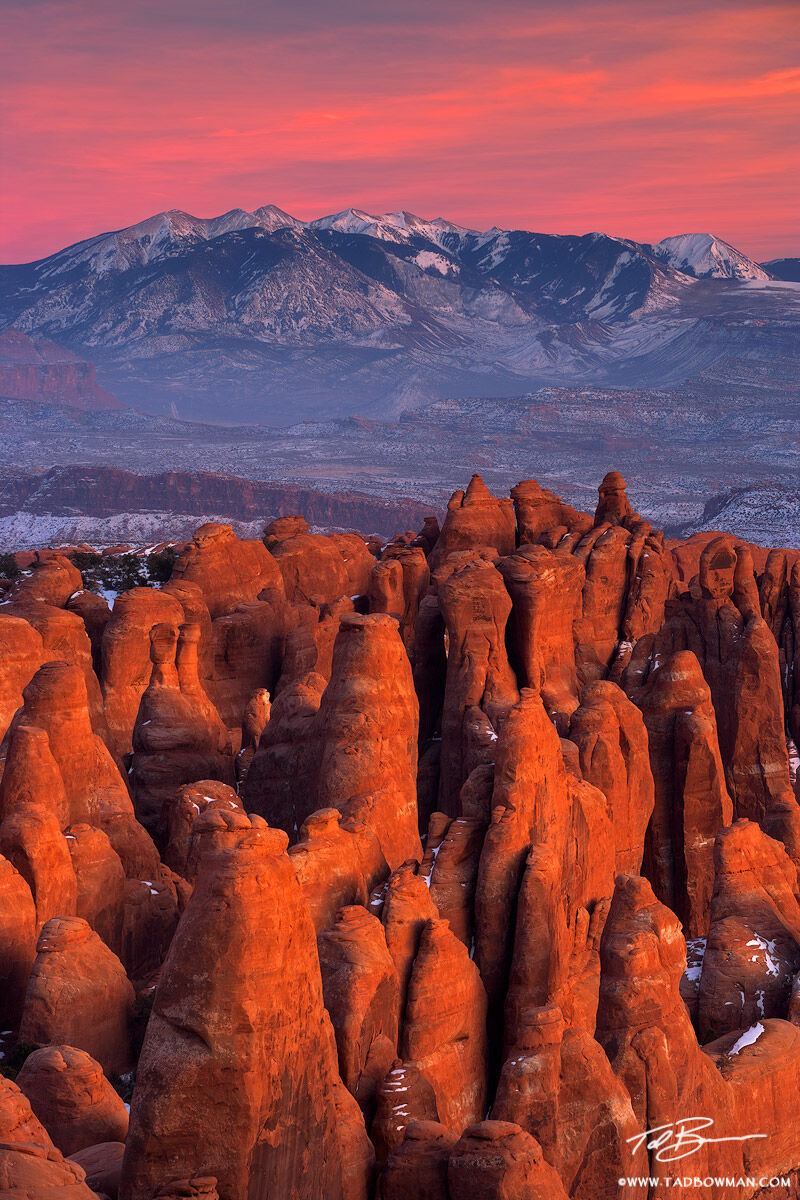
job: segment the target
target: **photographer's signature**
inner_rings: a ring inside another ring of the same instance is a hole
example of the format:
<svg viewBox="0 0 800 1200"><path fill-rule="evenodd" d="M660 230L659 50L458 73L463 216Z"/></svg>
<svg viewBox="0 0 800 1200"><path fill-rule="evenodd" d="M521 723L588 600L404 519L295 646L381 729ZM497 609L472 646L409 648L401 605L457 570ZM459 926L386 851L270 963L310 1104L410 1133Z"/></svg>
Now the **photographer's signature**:
<svg viewBox="0 0 800 1200"><path fill-rule="evenodd" d="M634 1153L644 1146L648 1150L655 1150L655 1162L670 1162L689 1157L708 1144L734 1141L739 1142L747 1140L766 1138L766 1134L752 1133L736 1136L706 1137L699 1131L711 1128L714 1124L714 1119L708 1117L680 1118L677 1122L653 1128L627 1139L628 1143L633 1145Z"/></svg>

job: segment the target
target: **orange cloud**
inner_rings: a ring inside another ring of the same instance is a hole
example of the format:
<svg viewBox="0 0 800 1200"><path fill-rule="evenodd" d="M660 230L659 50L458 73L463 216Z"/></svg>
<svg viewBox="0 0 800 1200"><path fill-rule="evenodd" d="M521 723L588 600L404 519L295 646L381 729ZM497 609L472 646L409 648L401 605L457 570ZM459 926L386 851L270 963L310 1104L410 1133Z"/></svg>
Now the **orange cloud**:
<svg viewBox="0 0 800 1200"><path fill-rule="evenodd" d="M524 226L559 232L598 229L651 241L680 230L710 229L759 257L800 252L795 183L800 169L800 74L795 57L800 14L794 3L714 5L672 0L653 10L632 0L572 2L556 14L548 3L502 0L490 10L475 0L407 0L401 9L383 12L363 0L341 0L334 20L324 0L297 0L292 6L233 0L222 10L208 0L175 0L167 6L144 0L117 7L108 0L7 0L9 32L0 63L2 73L0 261L27 260L105 228L119 227L165 207L183 207L204 215L272 201L304 218L353 204L379 210L401 206L479 226Z"/></svg>

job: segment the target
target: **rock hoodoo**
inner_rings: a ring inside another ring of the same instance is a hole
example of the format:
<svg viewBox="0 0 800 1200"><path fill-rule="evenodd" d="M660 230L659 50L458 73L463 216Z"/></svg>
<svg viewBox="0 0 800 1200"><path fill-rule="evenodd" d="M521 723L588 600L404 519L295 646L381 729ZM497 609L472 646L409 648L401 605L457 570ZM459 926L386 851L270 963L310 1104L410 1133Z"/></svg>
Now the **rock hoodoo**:
<svg viewBox="0 0 800 1200"><path fill-rule="evenodd" d="M388 540L314 531L302 516L278 517L253 541L216 522L199 528L162 586L130 588L109 609L75 551L48 552L8 590L0 626L0 1187L23 1200L653 1200L697 1195L694 1178L724 1178L702 1189L714 1200L788 1200L800 1185L800 1122L795 1111L800 1067L800 567L791 551L757 548L717 533L671 542L635 512L621 475L611 470L600 483L596 512L582 514L532 479L494 496L478 476L452 497L441 529L435 517ZM661 1158L643 1134L702 1113L715 1132L686 1161Z"/></svg>

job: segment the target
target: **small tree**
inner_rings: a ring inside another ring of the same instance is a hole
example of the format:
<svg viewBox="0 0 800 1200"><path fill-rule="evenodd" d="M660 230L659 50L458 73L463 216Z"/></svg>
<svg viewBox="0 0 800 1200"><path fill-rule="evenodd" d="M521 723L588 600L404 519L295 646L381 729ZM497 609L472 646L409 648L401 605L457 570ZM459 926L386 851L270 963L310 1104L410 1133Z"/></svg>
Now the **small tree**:
<svg viewBox="0 0 800 1200"><path fill-rule="evenodd" d="M10 553L0 553L0 578L11 582L19 578L21 572L16 562L15 556Z"/></svg>
<svg viewBox="0 0 800 1200"><path fill-rule="evenodd" d="M74 551L71 557L74 566L83 574L96 568L102 563L102 557L98 552L91 550L79 550Z"/></svg>
<svg viewBox="0 0 800 1200"><path fill-rule="evenodd" d="M169 581L177 556L175 549L169 546L162 550L148 555L146 562L148 576L152 582L165 583Z"/></svg>

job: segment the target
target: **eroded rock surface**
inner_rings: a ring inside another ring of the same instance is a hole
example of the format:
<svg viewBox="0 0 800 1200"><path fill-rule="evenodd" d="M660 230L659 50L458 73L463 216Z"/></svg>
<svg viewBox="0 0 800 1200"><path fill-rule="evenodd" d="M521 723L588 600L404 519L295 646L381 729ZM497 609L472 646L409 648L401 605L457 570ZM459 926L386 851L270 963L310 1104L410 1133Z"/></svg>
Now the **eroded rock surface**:
<svg viewBox="0 0 800 1200"><path fill-rule="evenodd" d="M547 1200L657 1200L698 1194L675 1173L756 1180L704 1187L713 1200L790 1200L800 1180L800 1121L795 1111L800 1064L800 667L800 567L794 552L755 548L719 533L670 544L639 515L618 471L601 480L595 513L580 513L531 479L496 497L477 476L451 499L445 520L382 539L312 532L303 517L279 517L249 542L218 523L199 528L162 587L130 589L109 608L64 552L51 553L18 583L0 621L0 1066L0 1192L35 1200ZM661 1158L641 1135L696 1113L714 1121L714 1134L683 1164Z"/></svg>

